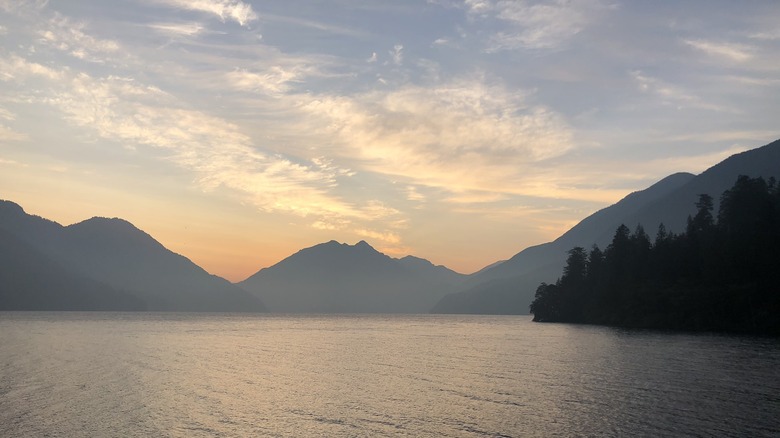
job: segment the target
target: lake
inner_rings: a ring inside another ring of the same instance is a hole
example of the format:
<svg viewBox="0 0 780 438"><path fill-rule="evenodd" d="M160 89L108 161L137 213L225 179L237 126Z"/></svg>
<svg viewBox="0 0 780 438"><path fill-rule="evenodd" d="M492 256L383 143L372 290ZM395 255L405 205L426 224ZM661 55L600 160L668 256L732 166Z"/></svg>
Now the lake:
<svg viewBox="0 0 780 438"><path fill-rule="evenodd" d="M572 325L532 323L529 316L376 315L334 316L144 313L10 313L0 313L0 436L107 436L236 437L249 436L308 437L396 436L425 437L626 436L778 436L780 432L780 343L777 339L700 334L679 334Z"/></svg>

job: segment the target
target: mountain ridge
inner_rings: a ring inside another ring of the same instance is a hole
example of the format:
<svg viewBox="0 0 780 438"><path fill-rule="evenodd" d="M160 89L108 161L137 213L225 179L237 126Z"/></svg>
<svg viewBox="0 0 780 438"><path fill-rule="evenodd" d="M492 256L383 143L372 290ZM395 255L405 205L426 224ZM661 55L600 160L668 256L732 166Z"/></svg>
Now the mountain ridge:
<svg viewBox="0 0 780 438"><path fill-rule="evenodd" d="M30 253L29 264L17 268L26 272L38 272L44 276L49 275L32 261L40 260L53 271L68 282L72 279L84 279L88 282L106 286L105 290L113 290L132 295L144 303L145 309L159 311L264 311L264 306L257 298L219 277L210 274L185 257L169 250L151 236L124 219L95 217L66 227L42 217L27 214L21 206L10 201L0 201L0 229L32 248L32 253L15 242L6 251L14 245ZM4 290L12 290L10 285L0 284ZM103 298L92 296L99 301ZM85 311L91 306L85 305Z"/></svg>
<svg viewBox="0 0 780 438"><path fill-rule="evenodd" d="M694 212L699 193L710 193L717 207L721 193L730 187L738 175L780 177L780 139L761 147L733 155L697 175L684 172L671 174L645 189L630 193L619 201L592 214L553 241L525 248L507 260L491 264L471 275L464 275L416 256L393 258L376 250L364 240L351 245L333 240L302 249L272 266L262 268L236 285L209 273L186 257L169 250L151 236L122 218L95 217L67 226L29 213L12 201L0 200L0 255L9 260L15 250L24 254L25 264L16 268L25 275L15 277L9 269L0 273L0 287L3 280L20 282L30 289L35 285L34 273L49 270L51 278L60 278L63 284L84 284L87 289L118 297L128 294L140 299L149 310L214 311L263 311L263 300L268 300L270 310L285 312L358 312L419 313L431 311L445 313L526 313L535 288L542 282L552 283L559 276L568 250L575 246L606 246L618 225L624 224L632 229L641 223L651 237L660 222L671 232L683 231L686 217ZM126 304L137 307L131 298Z"/></svg>
<svg viewBox="0 0 780 438"><path fill-rule="evenodd" d="M146 310L146 303L131 294L117 290L107 285L79 275L70 271L55 260L36 250L33 246L0 228L0 287L0 310L83 310L128 311Z"/></svg>
<svg viewBox="0 0 780 438"><path fill-rule="evenodd" d="M474 309L501 309L501 313L526 314L536 288L542 282L553 283L561 273L568 250L575 246L581 246L587 249L595 244L603 248L611 239L617 227L622 223L632 229L641 224L652 239L660 222L671 232L683 232L686 217L695 213L695 203L700 193L708 193L714 198L716 211L722 192L730 187L740 174L755 177L762 176L766 178L780 176L780 139L763 146L733 155L714 165L698 175L680 172L667 176L646 189L631 193L616 203L585 218L554 241L524 249L505 262L471 277L463 288L444 297L433 308L433 313L494 313L478 311Z"/></svg>
<svg viewBox="0 0 780 438"><path fill-rule="evenodd" d="M351 245L333 240L300 250L272 266L263 268L237 285L255 294L268 306L269 310L277 312L304 313L426 313L454 284L462 275L441 266L436 266L424 259L416 258L394 259L378 251L364 241Z"/></svg>

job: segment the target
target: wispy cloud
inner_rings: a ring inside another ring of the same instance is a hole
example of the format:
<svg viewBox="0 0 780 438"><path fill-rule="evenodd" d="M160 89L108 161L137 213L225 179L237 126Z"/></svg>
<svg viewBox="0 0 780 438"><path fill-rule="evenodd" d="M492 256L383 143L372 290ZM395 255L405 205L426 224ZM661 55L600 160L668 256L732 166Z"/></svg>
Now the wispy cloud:
<svg viewBox="0 0 780 438"><path fill-rule="evenodd" d="M16 119L16 116L10 111L4 108L0 107L0 118L4 119L8 121L12 121Z"/></svg>
<svg viewBox="0 0 780 438"><path fill-rule="evenodd" d="M17 55L12 55L5 58L0 58L0 80L6 81L15 80L25 81L32 77L38 77L56 81L63 77L63 73L54 69L48 67L34 62L30 62L23 58Z"/></svg>
<svg viewBox="0 0 780 438"><path fill-rule="evenodd" d="M406 195L406 199L410 201L420 202L424 202L426 200L426 196L418 191L418 189L414 186L407 186L405 190Z"/></svg>
<svg viewBox="0 0 780 438"><path fill-rule="evenodd" d="M5 159L0 157L0 165L6 166L21 167L28 167L28 165L19 162L15 160L11 160Z"/></svg>
<svg viewBox="0 0 780 438"><path fill-rule="evenodd" d="M354 231L357 235L383 242L384 243L397 244L401 242L401 239L398 234L394 233L386 232L380 232L372 230L366 229L358 229Z"/></svg>
<svg viewBox="0 0 780 438"><path fill-rule="evenodd" d="M692 108L723 112L735 112L736 109L707 102L698 96L688 91L681 87L670 84L660 79L648 75L641 71L631 71L631 75L636 83L640 91L657 96L661 99L661 102L667 105L672 105L680 109L687 108Z"/></svg>
<svg viewBox="0 0 780 438"><path fill-rule="evenodd" d="M541 106L528 106L521 93L511 92L500 86L487 84L482 80L462 80L431 87L408 86L388 92L374 92L354 97L320 96L301 107L308 112L314 126L323 126L318 131L324 142L331 141L334 152L345 157L357 157L361 166L371 171L387 175L400 176L415 184L441 188L454 192L475 190L503 193L522 193L527 182L523 182L525 173L536 163L562 155L574 147L570 129L562 118L554 112Z"/></svg>
<svg viewBox="0 0 780 438"><path fill-rule="evenodd" d="M203 33L207 30L203 24L196 22L176 23L178 22L161 22L159 23L151 23L146 25L146 27L150 28L159 33L171 36L179 36L192 37Z"/></svg>
<svg viewBox="0 0 780 438"><path fill-rule="evenodd" d="M13 13L26 12L34 10L39 10L47 6L48 0L0 0L0 9L1 9L7 12Z"/></svg>
<svg viewBox="0 0 780 438"><path fill-rule="evenodd" d="M365 212L328 194L328 190L335 185L339 175L326 166L296 162L280 156L263 153L253 146L252 140L235 125L224 120L201 112L180 107L173 97L154 87L142 85L131 79L112 76L96 78L83 73L68 72L58 73L19 57L10 60L0 58L0 63L13 79L22 83L30 76L52 79L48 97L40 97L41 102L49 104L61 110L68 121L77 126L91 130L102 139L165 150L168 160L199 175L199 185L206 190L213 190L221 187L236 192L263 210L284 212L304 216L319 216L325 218L365 218L372 214L373 206L369 205Z"/></svg>
<svg viewBox="0 0 780 438"><path fill-rule="evenodd" d="M239 0L154 0L155 2L182 9L207 13L218 16L223 22L229 20L235 21L242 26L246 26L251 22L257 20L258 18L251 5Z"/></svg>
<svg viewBox="0 0 780 438"><path fill-rule="evenodd" d="M12 142L25 141L29 139L28 134L18 132L0 123L0 144L7 142Z"/></svg>
<svg viewBox="0 0 780 438"><path fill-rule="evenodd" d="M393 64L397 65L401 65L403 62L403 50L404 46L400 44L396 44L393 49L388 52L390 56Z"/></svg>
<svg viewBox="0 0 780 438"><path fill-rule="evenodd" d="M723 42L719 42L703 40L685 40L684 43L693 48L709 55L735 62L744 62L753 58L753 49L749 46L741 44Z"/></svg>
<svg viewBox="0 0 780 438"><path fill-rule="evenodd" d="M75 22L56 12L53 17L49 19L45 29L39 32L39 42L51 46L68 53L77 58L95 62L104 62L106 56L112 56L120 51L120 46L115 40L101 39L97 38L85 32L86 24Z"/></svg>
<svg viewBox="0 0 780 438"><path fill-rule="evenodd" d="M445 236L444 226L494 234L506 249L520 242L541 242L538 236L514 241L520 221L532 228L563 232L568 223L674 171L695 170L743 147L756 146L778 136L771 131L778 85L778 36L771 7L747 8L732 5L714 15L695 7L648 7L642 3L605 0L428 0L426 4L387 2L355 4L348 2L260 3L247 0L145 0L118 4L89 0L77 4L31 0L0 0L0 154L7 161L49 160L70 167L71 177L88 160L96 174L137 163L174 172L209 196L197 196L200 205L222 198L261 210L251 219L281 227L311 227L322 231L295 229L308 239L365 237L397 252L413 234L416 246L427 229ZM53 137L74 150L96 153L66 154Z"/></svg>
<svg viewBox="0 0 780 438"><path fill-rule="evenodd" d="M593 23L598 13L614 6L599 0L583 0L567 1L563 0L541 1L509 1L467 0L464 5L472 16L497 19L509 24L510 29L493 33L487 51L511 50L520 48L529 49L551 49L558 48Z"/></svg>
<svg viewBox="0 0 780 438"><path fill-rule="evenodd" d="M224 75L231 86L237 89L254 92L259 92L276 95L289 91L295 83L301 83L306 76L316 73L316 67L309 65L293 65L286 67L277 65L269 67L262 71L251 71L244 69L237 69Z"/></svg>
<svg viewBox="0 0 780 438"><path fill-rule="evenodd" d="M675 157L666 157L652 160L642 164L638 167L647 167L651 174L661 171L669 174L680 171L684 171L694 173L699 173L731 156L748 150L751 147L738 145L732 145L726 149L697 155L683 155Z"/></svg>
<svg viewBox="0 0 780 438"><path fill-rule="evenodd" d="M329 23L319 21L304 19L298 17L277 15L278 14L262 13L263 22L277 22L311 29L315 29L329 34L342 35L354 37L365 37L368 35L364 32L353 29L341 26L337 26Z"/></svg>
<svg viewBox="0 0 780 438"><path fill-rule="evenodd" d="M771 41L780 40L780 30L775 28L775 29L765 31L749 33L749 37L753 39L763 40L767 40Z"/></svg>

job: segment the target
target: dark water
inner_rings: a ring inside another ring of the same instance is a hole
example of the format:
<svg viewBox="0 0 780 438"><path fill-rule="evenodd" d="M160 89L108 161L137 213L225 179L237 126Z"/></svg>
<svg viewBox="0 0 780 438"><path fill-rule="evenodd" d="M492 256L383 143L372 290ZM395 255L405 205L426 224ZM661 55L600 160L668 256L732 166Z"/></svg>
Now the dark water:
<svg viewBox="0 0 780 438"><path fill-rule="evenodd" d="M77 313L0 313L0 436L285 436L457 436L780 436L780 343L773 339L622 331L608 328L530 323L529 317L443 316L279 316Z"/></svg>

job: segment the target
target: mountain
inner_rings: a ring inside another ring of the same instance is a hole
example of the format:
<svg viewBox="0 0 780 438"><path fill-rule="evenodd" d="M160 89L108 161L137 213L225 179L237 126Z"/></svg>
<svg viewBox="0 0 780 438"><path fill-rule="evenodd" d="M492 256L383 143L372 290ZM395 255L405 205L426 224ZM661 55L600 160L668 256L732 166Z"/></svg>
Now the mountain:
<svg viewBox="0 0 780 438"><path fill-rule="evenodd" d="M504 262L492 265L472 275L467 281L465 290L445 296L433 309L434 313L516 314L528 314L528 306L538 285L543 282L554 282L560 274L568 250L575 246L590 247L594 244L604 245L603 236L609 237L625 218L641 210L643 206L666 196L690 182L696 176L686 173L677 173L663 179L647 189L629 194L619 202L601 210L586 218L554 241L527 248Z"/></svg>
<svg viewBox="0 0 780 438"><path fill-rule="evenodd" d="M26 214L21 207L9 201L0 201L0 230L13 237L7 248L13 255L13 247L23 244L23 249L31 255L23 270L86 280L92 285L88 289L97 291L96 284L133 296L149 310L176 311L263 311L264 307L257 298L219 277L211 275L188 259L169 250L150 236L123 219L94 218L66 227L40 217ZM0 287L5 291L10 290L10 285L0 282Z"/></svg>
<svg viewBox="0 0 780 438"><path fill-rule="evenodd" d="M395 259L408 270L413 272L422 277L427 279L435 284L444 284L453 285L462 283L467 276L453 271L442 265L436 265L425 259L409 255L399 259Z"/></svg>
<svg viewBox="0 0 780 438"><path fill-rule="evenodd" d="M76 274L40 252L27 243L17 238L5 230L0 229L0 310L39 310L43 311L66 310L88 310L125 311L146 310L146 304L140 299L128 293L116 290L107 285Z"/></svg>
<svg viewBox="0 0 780 438"><path fill-rule="evenodd" d="M255 294L274 312L304 313L425 313L442 297L465 277L442 266L435 266L426 260L413 257L394 259L377 251L364 241L351 245L332 241L301 250L271 267L262 269L238 285Z"/></svg>
<svg viewBox="0 0 780 438"><path fill-rule="evenodd" d="M436 313L497 313L526 314L536 289L541 282L554 283L561 274L567 251L573 247L580 246L587 249L596 244L603 249L611 240L618 226L625 223L632 231L640 223L652 239L659 225L663 223L668 231L679 233L685 230L687 216L695 214L695 203L701 193L711 194L715 201L715 212L721 194L733 185L739 175L773 177L780 177L780 140L762 147L731 156L697 176L687 173L679 173L668 176L647 189L630 194L617 203L599 211L588 217L554 241L525 249L505 262L471 276L462 290L446 296L432 309Z"/></svg>

